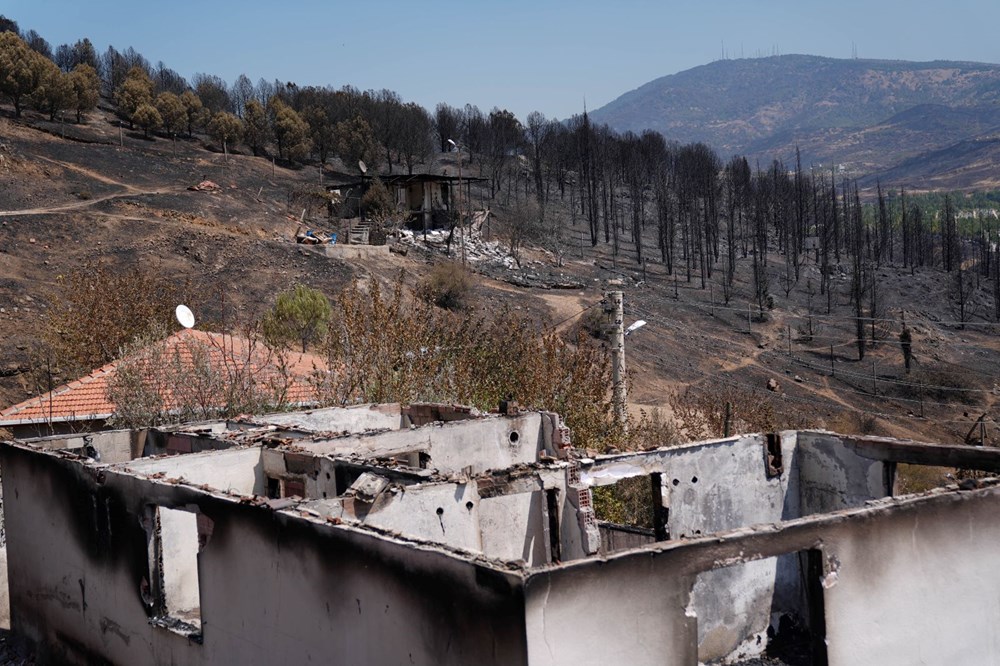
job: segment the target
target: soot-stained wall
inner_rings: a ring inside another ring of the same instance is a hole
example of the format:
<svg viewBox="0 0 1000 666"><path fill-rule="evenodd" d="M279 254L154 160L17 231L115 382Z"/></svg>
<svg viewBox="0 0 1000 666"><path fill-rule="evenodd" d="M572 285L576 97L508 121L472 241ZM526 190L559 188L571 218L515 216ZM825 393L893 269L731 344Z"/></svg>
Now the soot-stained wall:
<svg viewBox="0 0 1000 666"><path fill-rule="evenodd" d="M877 664L885 666L906 666L917 664L1000 664L1000 569L997 565L997 550L1000 545L1000 495L995 488L989 493L959 493L936 507L910 507L862 523L826 547L828 571L825 594L828 655L830 665Z"/></svg>
<svg viewBox="0 0 1000 666"><path fill-rule="evenodd" d="M42 663L203 664L343 663L362 664L524 664L527 654L521 576L462 559L432 547L416 547L341 526L330 525L216 496L192 488L144 480L14 445L0 447L7 513L14 631L36 645ZM201 641L150 622L152 612L147 536L142 517L150 504L200 512L212 521L212 533L198 555L202 627Z"/></svg>
<svg viewBox="0 0 1000 666"><path fill-rule="evenodd" d="M697 537L754 525L768 525L812 514L861 506L865 501L890 494L883 463L863 458L841 443L834 434L790 431L773 436L751 435L685 445L641 454L610 456L584 468L583 475L598 485L606 480L660 472L669 510L668 530L672 539ZM690 611L698 616L699 658L707 662L738 654L746 656L762 653L773 612L794 613L801 621L807 615L801 584L801 560L796 553L712 570L698 575L691 596Z"/></svg>

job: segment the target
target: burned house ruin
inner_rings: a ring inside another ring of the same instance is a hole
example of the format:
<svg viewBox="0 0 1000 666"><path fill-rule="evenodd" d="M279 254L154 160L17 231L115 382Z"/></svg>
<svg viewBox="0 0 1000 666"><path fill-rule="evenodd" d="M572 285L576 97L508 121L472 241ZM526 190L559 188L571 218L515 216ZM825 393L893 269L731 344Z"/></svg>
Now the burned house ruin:
<svg viewBox="0 0 1000 666"><path fill-rule="evenodd" d="M917 495L893 496L897 463L944 465L997 472L1000 451L809 431L745 435L648 451L589 457L574 448L557 414L534 411L496 415L443 405L381 405L316 410L131 432L118 431L10 442L0 446L12 629L44 662L147 664L299 663L404 664L656 664L739 663L792 636L815 664L997 663L1000 657L1000 573L992 562L1000 531L1000 487L990 480L969 481ZM593 509L593 488L643 478L653 499L650 532L598 522Z"/></svg>

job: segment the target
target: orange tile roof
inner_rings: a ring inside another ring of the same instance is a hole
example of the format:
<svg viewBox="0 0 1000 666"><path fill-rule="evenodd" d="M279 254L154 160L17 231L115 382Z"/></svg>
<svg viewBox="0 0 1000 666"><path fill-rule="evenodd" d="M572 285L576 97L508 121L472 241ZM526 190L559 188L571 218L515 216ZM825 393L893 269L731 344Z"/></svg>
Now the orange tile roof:
<svg viewBox="0 0 1000 666"><path fill-rule="evenodd" d="M25 401L0 411L0 426L28 423L107 419L115 413L117 406L108 398L108 388L121 359L94 370L85 376L58 387L47 393ZM182 368L191 368L196 350L200 349L208 353L206 361L216 368L234 364L248 369L255 382L262 386L279 377L281 372L265 347L253 344L244 337L184 329L163 340L164 350L178 360ZM292 352L285 354L284 359L289 381L286 400L292 404L306 404L315 400L315 390L308 378L314 370L326 370L326 362L315 354Z"/></svg>

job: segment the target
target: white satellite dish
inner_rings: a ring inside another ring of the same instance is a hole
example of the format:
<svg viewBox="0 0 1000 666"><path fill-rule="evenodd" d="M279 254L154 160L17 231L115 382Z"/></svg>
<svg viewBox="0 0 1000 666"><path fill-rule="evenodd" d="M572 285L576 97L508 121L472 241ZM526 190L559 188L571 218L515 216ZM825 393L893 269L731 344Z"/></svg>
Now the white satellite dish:
<svg viewBox="0 0 1000 666"><path fill-rule="evenodd" d="M193 328L195 321L194 315L190 308L182 304L176 307L175 312L176 319L183 327L188 329Z"/></svg>
<svg viewBox="0 0 1000 666"><path fill-rule="evenodd" d="M358 166L360 170L363 175L367 173L368 168L363 160L359 160L358 165Z"/></svg>
<svg viewBox="0 0 1000 666"><path fill-rule="evenodd" d="M644 320L638 320L628 327L625 332L625 335L628 335L642 327L646 325L647 322Z"/></svg>

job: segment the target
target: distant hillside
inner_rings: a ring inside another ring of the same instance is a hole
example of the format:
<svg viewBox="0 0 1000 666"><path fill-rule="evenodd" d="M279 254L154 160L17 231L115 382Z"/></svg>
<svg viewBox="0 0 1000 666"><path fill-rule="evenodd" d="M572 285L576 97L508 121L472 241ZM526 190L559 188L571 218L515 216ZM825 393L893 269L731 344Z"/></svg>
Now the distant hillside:
<svg viewBox="0 0 1000 666"><path fill-rule="evenodd" d="M876 173L928 151L938 151L957 143L1000 131L1000 65L942 61L924 63L854 59L846 60L800 55L789 55L755 59L723 60L652 81L593 112L592 118L620 131L655 129L674 141L704 141L725 156L740 153L765 160L776 154L788 159L798 145L806 163L847 163L856 173Z"/></svg>

